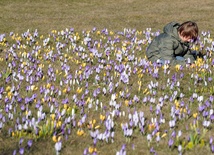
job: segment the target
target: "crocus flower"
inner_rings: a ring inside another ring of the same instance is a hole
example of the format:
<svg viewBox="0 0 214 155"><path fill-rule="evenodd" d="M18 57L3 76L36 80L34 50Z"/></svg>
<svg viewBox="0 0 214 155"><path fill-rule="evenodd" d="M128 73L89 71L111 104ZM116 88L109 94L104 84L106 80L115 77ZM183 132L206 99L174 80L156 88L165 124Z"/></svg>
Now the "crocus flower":
<svg viewBox="0 0 214 155"><path fill-rule="evenodd" d="M33 142L33 140L28 140L27 144L29 148L32 146Z"/></svg>
<svg viewBox="0 0 214 155"><path fill-rule="evenodd" d="M209 121L204 120L203 122L203 126L206 128L208 128L210 126L211 122Z"/></svg>
<svg viewBox="0 0 214 155"><path fill-rule="evenodd" d="M119 152L116 153L116 155L126 155L126 151L125 148L126 150L126 145L124 144Z"/></svg>
<svg viewBox="0 0 214 155"><path fill-rule="evenodd" d="M213 96L210 96L209 99L211 103L213 102L214 98Z"/></svg>
<svg viewBox="0 0 214 155"><path fill-rule="evenodd" d="M169 120L169 124L170 128L174 128L175 126L175 120L171 120L170 122Z"/></svg>
<svg viewBox="0 0 214 155"><path fill-rule="evenodd" d="M178 148L179 153L181 153L182 149L182 147L183 146L179 145Z"/></svg>
<svg viewBox="0 0 214 155"><path fill-rule="evenodd" d="M16 152L18 151L14 150L13 153L13 155L16 155Z"/></svg>
<svg viewBox="0 0 214 155"><path fill-rule="evenodd" d="M173 139L169 139L168 144L169 148L170 147L173 145L174 141Z"/></svg>
<svg viewBox="0 0 214 155"><path fill-rule="evenodd" d="M19 149L19 153L22 155L24 154L24 148L23 147Z"/></svg>
<svg viewBox="0 0 214 155"><path fill-rule="evenodd" d="M213 137L210 137L209 144L211 145L213 142Z"/></svg>
<svg viewBox="0 0 214 155"><path fill-rule="evenodd" d="M60 152L62 147L62 142L60 141L55 143L55 148L56 152Z"/></svg>
<svg viewBox="0 0 214 155"><path fill-rule="evenodd" d="M148 134L147 137L147 141L150 142L152 141L152 137L151 134Z"/></svg>
<svg viewBox="0 0 214 155"><path fill-rule="evenodd" d="M125 72L121 73L121 75L120 80L124 83L128 83L129 81L129 76L125 73L127 72Z"/></svg>
<svg viewBox="0 0 214 155"><path fill-rule="evenodd" d="M212 153L214 153L214 143L213 145L212 143L211 148Z"/></svg>
<svg viewBox="0 0 214 155"><path fill-rule="evenodd" d="M19 145L21 145L23 143L24 139L22 138L20 138Z"/></svg>

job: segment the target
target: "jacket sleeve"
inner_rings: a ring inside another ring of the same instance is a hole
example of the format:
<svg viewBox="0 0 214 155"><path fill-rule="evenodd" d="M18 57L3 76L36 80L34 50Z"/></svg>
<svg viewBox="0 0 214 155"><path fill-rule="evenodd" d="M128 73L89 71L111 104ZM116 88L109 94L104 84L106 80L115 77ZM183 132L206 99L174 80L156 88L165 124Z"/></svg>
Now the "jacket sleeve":
<svg viewBox="0 0 214 155"><path fill-rule="evenodd" d="M160 42L159 46L161 58L165 60L169 60L171 65L177 65L175 64L185 65L186 63L184 59L184 61L178 60L177 61L174 55L174 49L175 49L177 45L175 41L172 39L161 39Z"/></svg>

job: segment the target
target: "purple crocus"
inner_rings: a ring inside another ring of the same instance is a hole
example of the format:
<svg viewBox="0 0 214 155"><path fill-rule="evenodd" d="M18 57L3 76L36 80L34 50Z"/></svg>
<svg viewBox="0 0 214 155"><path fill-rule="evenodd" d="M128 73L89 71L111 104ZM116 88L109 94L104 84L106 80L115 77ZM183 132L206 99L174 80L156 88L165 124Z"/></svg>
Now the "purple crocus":
<svg viewBox="0 0 214 155"><path fill-rule="evenodd" d="M31 140L28 140L27 144L29 148L32 146L33 142L33 140L29 139Z"/></svg>
<svg viewBox="0 0 214 155"><path fill-rule="evenodd" d="M129 81L129 76L124 72L122 73L121 74L120 79L122 82L127 84Z"/></svg>
<svg viewBox="0 0 214 155"><path fill-rule="evenodd" d="M211 103L213 102L214 98L213 96L210 96L209 99Z"/></svg>
<svg viewBox="0 0 214 155"><path fill-rule="evenodd" d="M212 153L214 153L214 143L213 145L212 143L211 148Z"/></svg>
<svg viewBox="0 0 214 155"><path fill-rule="evenodd" d="M171 149L172 144L173 146L174 140L173 139L169 139L168 144L168 145Z"/></svg>
<svg viewBox="0 0 214 155"><path fill-rule="evenodd" d="M210 117L211 121L214 121L214 115L213 113Z"/></svg>
<svg viewBox="0 0 214 155"><path fill-rule="evenodd" d="M13 155L16 155L17 151L15 149L13 152Z"/></svg>
<svg viewBox="0 0 214 155"><path fill-rule="evenodd" d="M84 150L83 155L88 155L88 148L87 148L85 149Z"/></svg>
<svg viewBox="0 0 214 155"><path fill-rule="evenodd" d="M213 141L213 137L210 137L209 144L212 145Z"/></svg>
<svg viewBox="0 0 214 155"><path fill-rule="evenodd" d="M155 153L155 151L153 147L151 148L150 149L150 153Z"/></svg>
<svg viewBox="0 0 214 155"><path fill-rule="evenodd" d="M147 101L147 97L145 96L142 101L144 103L148 102Z"/></svg>
<svg viewBox="0 0 214 155"><path fill-rule="evenodd" d="M23 143L24 139L22 138L20 138L19 145L21 145Z"/></svg>
<svg viewBox="0 0 214 155"><path fill-rule="evenodd" d="M152 114L153 110L152 105L150 105L150 111Z"/></svg>
<svg viewBox="0 0 214 155"><path fill-rule="evenodd" d="M23 155L24 153L24 148L23 147L19 149L19 151L20 155Z"/></svg>
<svg viewBox="0 0 214 155"><path fill-rule="evenodd" d="M211 82L212 81L212 77L208 77L208 82Z"/></svg>

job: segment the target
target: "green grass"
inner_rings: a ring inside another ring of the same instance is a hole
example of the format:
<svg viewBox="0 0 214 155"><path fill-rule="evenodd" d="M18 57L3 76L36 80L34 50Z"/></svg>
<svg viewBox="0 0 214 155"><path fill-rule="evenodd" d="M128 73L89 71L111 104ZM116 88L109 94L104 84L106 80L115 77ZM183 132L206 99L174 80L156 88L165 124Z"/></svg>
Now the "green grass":
<svg viewBox="0 0 214 155"><path fill-rule="evenodd" d="M102 1L93 0L89 1L68 0L56 1L24 1L17 0L11 1L1 0L0 5L0 34L6 33L6 40L0 41L0 74L0 88L4 89L1 95L0 113L5 117L6 123L0 118L4 125L0 132L0 154L12 154L15 149L18 153L20 148L25 148L25 154L56 154L53 137L61 137L62 147L60 154L83 154L84 150L94 146L94 142L90 135L90 131L95 131L96 126L100 133L104 133L107 129L105 125L108 117L114 122L114 126L109 131L115 131L114 142L98 140L95 147L98 154L116 154L125 143L127 154L149 154L152 147L159 155L166 154L178 154L178 144L186 148L183 153L188 154L211 154L209 140L213 135L213 127L212 122L208 129L206 135L202 138L203 121L208 119L199 110L199 106L205 104L214 94L213 80L208 82L209 77L214 78L212 71L213 67L212 62L213 56L209 57L206 62L198 62L195 68L187 67L179 70L174 67L166 68L166 74L163 67L155 67L151 65L139 65L145 57L145 50L148 44L143 33L148 28L152 28L152 33L161 30L166 23L173 21L181 21L192 20L198 23L200 31L208 31L212 34L214 30L212 26L213 20L212 13L213 0L201 1L197 0L183 1L136 0ZM26 131L17 129L17 118L21 122L28 112L33 112L27 119L38 118L36 105L40 102L43 108L46 118L40 121L37 127L43 127L36 132L35 128L31 127ZM129 115L137 112L144 112L145 121L144 134L139 126L133 127L133 135L125 138L121 124L130 123ZM161 137L166 131L166 136L162 138L159 143L155 140L158 134L155 134L151 143L147 142L147 135L154 131L152 119L160 119L162 115L165 119L165 123L159 124L159 133ZM121 73L114 67L119 65L130 65L130 72L129 83L124 83L119 80ZM171 109L174 107L180 110L178 119L174 128L169 129L169 121L172 120ZM122 113L117 116L111 116L116 107L110 105L112 94L117 94L116 103L121 106L118 111ZM84 45L84 39L88 35L92 38L90 47L96 47L101 56L93 55L88 46ZM181 137L174 138L175 142L171 148L168 147L168 142L174 130L177 134L179 130L183 131ZM121 63L116 58L117 54L121 53L122 49L126 49L129 56L135 55L136 60L130 60L123 54ZM136 33L132 34L130 38L116 33L123 32L125 27L131 30L136 29ZM164 100L160 115L155 113L160 97L170 97ZM14 58L11 50L12 44L18 45L17 40L20 40L22 47L13 49L18 59ZM205 98L201 103L195 98L193 102L189 100L194 93ZM26 80L28 71L33 71L29 78L39 78L32 83ZM64 123L71 115L73 109L75 109L76 117L68 123ZM31 44L30 38L33 34L35 29L38 29L39 34ZM55 59L45 59L52 50L57 55ZM13 74L17 80L18 72L26 78L21 82L13 79ZM131 41L133 37L146 42L139 45ZM57 43L62 43L66 46L61 48L61 54L58 56ZM29 103L25 103L26 98L36 94L36 98ZM196 134L193 147L188 138L187 137ZM213 107L213 101L209 101L211 105L206 107L204 111L210 111ZM50 41L47 46L43 46L43 40L50 37ZM31 138L33 142L32 148L27 148L27 142ZM37 77L38 67L43 72L43 77ZM113 40L119 38L119 42L112 45L108 40ZM149 88L151 82L158 83L158 87ZM50 128L49 120L56 124L54 129ZM21 36L29 29L30 34L25 38ZM104 51L110 46L109 59ZM23 100L19 102L15 95L16 91ZM149 99L144 103L144 97L156 99L154 103ZM190 128L194 121L199 123L194 129ZM68 28L69 35L59 35ZM152 73L158 69L158 77L154 78ZM66 111L65 115L58 117L56 116L64 110ZM84 135L77 135L80 128L84 131ZM108 34L101 33L104 28L108 28ZM61 102L68 98L67 107ZM71 67L66 75L64 67ZM71 81L65 82L69 75L72 75ZM9 113L13 113L13 120L9 120ZM87 116L84 122L80 123L85 113ZM68 40L79 36L79 40L74 41ZM177 86L171 87L174 78ZM95 97L94 94L100 87L100 92ZM24 57L26 53L31 53L31 57ZM46 96L42 89L50 91ZM24 139L23 143L19 144L20 137ZM104 88L108 90L106 94L102 93ZM202 40L209 37L200 35ZM140 101L134 101L135 97L139 97ZM104 120L99 119L101 115L105 116ZM86 73L90 73L89 78L85 77ZM13 109L6 110L11 104ZM10 32L14 32L14 36L9 36ZM211 41L205 47L211 47ZM13 133L7 133L11 127ZM35 88L27 91L26 87ZM201 130L199 134L193 129ZM111 82L114 88L110 91ZM74 32L70 32L70 28L74 28ZM41 46L39 51L34 48ZM21 111L23 104L26 109ZM91 31L95 27L97 28L95 32ZM208 81L207 87L203 81ZM188 115L184 110L190 110ZM95 69L101 67L100 72ZM86 49L80 52L81 47ZM10 76L12 80L6 81ZM15 67L10 65L15 62ZM47 71L52 68L52 73ZM51 78L52 74L57 79ZM51 105L54 107L51 113ZM197 112L198 118L194 117ZM52 119L53 113L56 117ZM199 141L200 137L204 141ZM132 50L127 49L131 46ZM100 80L95 79L99 76ZM75 95L77 100L73 99ZM177 95L173 96L176 91ZM139 91L140 81L141 87ZM84 93L88 90L88 94Z"/></svg>
<svg viewBox="0 0 214 155"><path fill-rule="evenodd" d="M180 1L174 1L166 0L162 1L154 0L144 0L140 1L136 0L119 0L116 2L111 0L109 1L95 1L97 0L85 1L72 0L52 1L48 0L44 1L38 0L39 1L20 0L10 1L2 0L0 3L1 12L0 19L1 19L0 26L0 32L8 32L12 31L20 33L29 29L31 30L38 29L40 33L45 34L54 29L59 30L72 27L79 31L86 30L90 30L94 27L100 29L107 28L110 30L120 30L124 28L129 28L143 30L148 27L150 27L156 30L161 29L167 23L173 21L184 22L182 21L192 20L198 23L200 30L208 30L213 31L213 27L212 24L214 20L211 13L214 1L210 0L200 1L201 0Z"/></svg>

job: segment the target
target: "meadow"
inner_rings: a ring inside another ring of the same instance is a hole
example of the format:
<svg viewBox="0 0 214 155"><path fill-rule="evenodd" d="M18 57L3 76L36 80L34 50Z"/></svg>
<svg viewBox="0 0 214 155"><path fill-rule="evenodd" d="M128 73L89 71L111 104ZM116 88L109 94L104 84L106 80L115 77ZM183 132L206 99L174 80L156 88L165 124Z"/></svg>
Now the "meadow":
<svg viewBox="0 0 214 155"><path fill-rule="evenodd" d="M213 30L212 24L214 19L211 12L213 0L198 1L169 1L147 0L139 1L135 0L103 1L69 0L55 1L43 1L17 0L11 1L1 0L0 7L2 12L0 16L0 139L0 155L17 154L54 154L58 155L83 154L114 154L118 155L133 154L210 154L214 153L213 129L214 113L214 76L213 72L214 62L213 53L214 49ZM192 49L200 51L205 55L197 60L194 67L187 63L183 66L160 65L156 63L152 64L145 58L145 50L154 37L160 34L163 26L167 23L175 20L179 22L193 20L197 22L200 30L198 41L192 45Z"/></svg>

